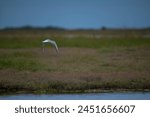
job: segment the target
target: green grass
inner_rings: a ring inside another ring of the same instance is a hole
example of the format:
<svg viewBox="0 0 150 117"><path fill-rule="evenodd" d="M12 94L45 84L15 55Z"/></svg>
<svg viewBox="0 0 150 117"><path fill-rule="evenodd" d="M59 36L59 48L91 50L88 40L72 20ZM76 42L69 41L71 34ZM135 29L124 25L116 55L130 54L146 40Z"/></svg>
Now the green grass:
<svg viewBox="0 0 150 117"><path fill-rule="evenodd" d="M33 40L35 39L31 40L33 39L23 38L25 37L20 38L14 37L16 38L0 38L1 43L0 44L0 48L7 48L11 49L22 48L28 48L39 47L43 44L41 44L41 40Z"/></svg>
<svg viewBox="0 0 150 117"><path fill-rule="evenodd" d="M149 46L150 42L150 38L144 38L145 36L149 36L150 32L149 30L85 30L81 31L81 30L72 31L68 31L64 30L65 31L49 30L34 30L30 29L32 30L0 30L0 48L12 48L10 49L19 48L30 48L41 47L41 41L46 38L51 38L55 40L58 44L59 47L73 47L92 48L112 47L119 46L124 46L128 47L133 46Z"/></svg>
<svg viewBox="0 0 150 117"><path fill-rule="evenodd" d="M10 52L12 53L8 52L10 53L1 53L0 56L0 69L12 69L25 70L29 70L33 71L37 70L41 67L42 67L38 61L38 60L33 57L35 56L34 53L28 52Z"/></svg>
<svg viewBox="0 0 150 117"><path fill-rule="evenodd" d="M106 48L119 46L123 47L122 46L126 47L139 46L149 46L150 44L150 39L140 38L142 39L125 39L121 38L117 39L118 38L114 39L116 38L112 39L97 39L81 38L76 38L74 39L64 39L60 40L62 39L58 40L60 39L57 40L58 44L62 47L75 47L90 48L101 48L105 47Z"/></svg>
<svg viewBox="0 0 150 117"><path fill-rule="evenodd" d="M126 47L139 46L149 46L150 44L150 39L144 38L127 39L120 38L108 39L97 39L81 38L77 37L79 38L67 39L61 38L59 39L55 39L59 47L73 47L90 48L96 48L111 47L122 46ZM33 48L42 47L42 39L36 38L38 39L22 38L0 38L1 43L0 44L0 48L9 48L13 49L18 48Z"/></svg>

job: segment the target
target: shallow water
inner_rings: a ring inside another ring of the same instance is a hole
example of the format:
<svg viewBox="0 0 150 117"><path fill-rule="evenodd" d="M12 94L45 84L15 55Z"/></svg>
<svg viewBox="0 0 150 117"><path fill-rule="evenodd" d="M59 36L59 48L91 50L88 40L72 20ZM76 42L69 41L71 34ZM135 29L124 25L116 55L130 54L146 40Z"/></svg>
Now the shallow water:
<svg viewBox="0 0 150 117"><path fill-rule="evenodd" d="M150 92L124 92L118 93L120 92L116 92L112 93L92 93L76 94L43 94L39 95L31 94L24 94L12 95L8 95L0 96L0 100L150 100Z"/></svg>

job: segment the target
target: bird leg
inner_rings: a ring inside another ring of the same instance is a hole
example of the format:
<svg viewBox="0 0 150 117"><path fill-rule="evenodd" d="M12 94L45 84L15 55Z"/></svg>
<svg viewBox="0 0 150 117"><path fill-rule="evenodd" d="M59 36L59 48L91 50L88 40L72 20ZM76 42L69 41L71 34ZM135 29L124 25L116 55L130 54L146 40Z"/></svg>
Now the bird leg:
<svg viewBox="0 0 150 117"><path fill-rule="evenodd" d="M43 45L43 54L45 52L44 43Z"/></svg>

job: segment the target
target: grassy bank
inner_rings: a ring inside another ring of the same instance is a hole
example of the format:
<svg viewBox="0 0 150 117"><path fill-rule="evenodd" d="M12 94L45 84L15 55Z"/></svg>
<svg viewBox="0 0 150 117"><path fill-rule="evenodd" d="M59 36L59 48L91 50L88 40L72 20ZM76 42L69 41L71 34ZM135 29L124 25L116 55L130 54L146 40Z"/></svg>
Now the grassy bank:
<svg viewBox="0 0 150 117"><path fill-rule="evenodd" d="M137 37L133 38L132 36L127 38L123 36L118 38L102 38L94 36L85 36L80 32L70 32L77 35L73 37L65 37L71 33L65 32L56 32L54 31L49 34L49 33L41 31L38 32L33 30L34 31L9 31L0 32L0 41L1 39L0 48L0 93L2 94L8 92L17 92L52 93L77 92L90 92L108 90L150 90L150 38ZM46 37L51 37L55 38L60 50L60 54L56 54L54 49L49 46L43 54L40 42ZM96 34L100 32L91 33Z"/></svg>
<svg viewBox="0 0 150 117"><path fill-rule="evenodd" d="M1 74L6 74L5 72L10 73L8 74L13 76L9 76L9 79L0 79L1 80L0 85L1 89L1 93L12 92L22 92L43 93L65 93L63 92L69 93L73 93L78 92L82 93L87 92L96 92L100 91L100 92L108 90L117 90L115 91L119 90L144 91L148 89L150 89L150 79L144 76L149 75L149 73L145 72L138 73L136 72L132 72L129 74L125 73L127 72L107 73L82 73L78 74L70 73L54 73L52 74L48 72L36 72L18 71L1 71Z"/></svg>

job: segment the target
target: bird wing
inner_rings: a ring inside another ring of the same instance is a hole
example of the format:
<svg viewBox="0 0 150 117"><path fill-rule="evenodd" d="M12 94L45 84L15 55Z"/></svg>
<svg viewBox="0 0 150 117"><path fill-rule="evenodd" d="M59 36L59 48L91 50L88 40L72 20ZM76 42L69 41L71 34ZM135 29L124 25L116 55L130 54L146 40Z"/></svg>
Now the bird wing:
<svg viewBox="0 0 150 117"><path fill-rule="evenodd" d="M43 40L45 41L41 41L44 43L47 43L51 40L48 39Z"/></svg>
<svg viewBox="0 0 150 117"><path fill-rule="evenodd" d="M58 51L59 53L58 47L55 41L53 41L53 45L55 48L58 54Z"/></svg>

